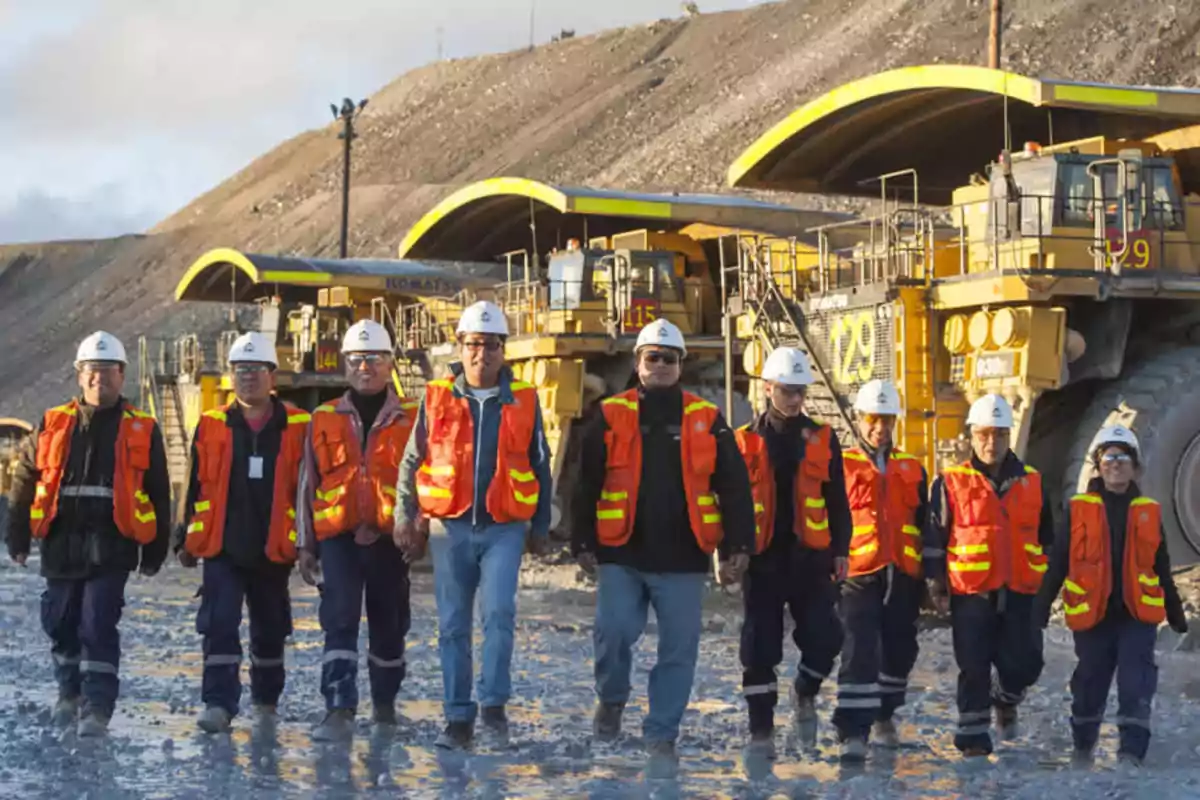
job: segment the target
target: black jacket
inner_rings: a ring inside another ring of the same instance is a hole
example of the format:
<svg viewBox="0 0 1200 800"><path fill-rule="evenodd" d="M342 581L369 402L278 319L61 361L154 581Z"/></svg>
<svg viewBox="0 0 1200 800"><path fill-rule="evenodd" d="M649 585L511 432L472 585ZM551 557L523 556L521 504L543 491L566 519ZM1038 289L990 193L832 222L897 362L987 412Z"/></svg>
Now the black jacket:
<svg viewBox="0 0 1200 800"><path fill-rule="evenodd" d="M273 399L273 415L258 433L250 428L239 405L233 404L227 412L226 424L232 433L232 458L221 555L240 567L253 569L271 564L265 552L272 511L276 466L282 444L283 432L288 424L286 407L277 399ZM174 546L175 552L183 547L186 521L192 517L194 505L199 496L198 459L194 434L189 465L190 480L184 512L186 516L184 524L177 526ZM252 457L262 458L262 477L254 480L249 477L250 461Z"/></svg>
<svg viewBox="0 0 1200 800"><path fill-rule="evenodd" d="M1110 534L1112 589L1103 619L1120 620L1131 618L1124 600L1123 584L1127 521L1131 501L1142 495L1135 483L1124 494L1118 495L1105 490L1102 478L1093 478L1088 487L1088 492L1099 494L1103 500ZM1039 592L1035 609L1035 619L1044 627L1050 615L1050 609L1069 572L1071 520L1069 506L1058 531L1048 569ZM1160 533L1162 539L1156 552L1154 567L1164 594L1164 606L1168 620L1174 625L1183 623L1186 619L1181 598L1173 580L1165 536Z"/></svg>
<svg viewBox="0 0 1200 800"><path fill-rule="evenodd" d="M944 476L940 475L934 481L930 491L928 520L924 533L924 576L944 586L948 581L946 550L953 521L951 507L947 497ZM972 455L970 463L973 468L988 476L994 490L1002 499L1016 482L1027 474L1025 464L1009 450L1001 467L998 477L992 477L987 466ZM1053 509L1045 480L1042 480L1042 496L1038 532L1039 543L1046 552L1052 547L1055 533Z"/></svg>
<svg viewBox="0 0 1200 800"><path fill-rule="evenodd" d="M151 543L142 547L119 532L113 519L113 501L111 497L60 497L58 511L47 537L39 542L42 576L56 579L76 579L111 571L132 571L138 569L157 570L165 560L170 537L170 487L163 441L158 425L154 425L151 438L150 465L144 477L143 487L155 509L158 535ZM62 486L112 487L119 425L127 401L122 397L114 407L102 409L87 406L80 399L77 421L72 437ZM44 422L22 447L14 480L9 495L10 510L6 535L10 557L27 554L31 546L30 511L40 473L36 465L37 438L44 427Z"/></svg>
<svg viewBox="0 0 1200 800"><path fill-rule="evenodd" d="M763 437L774 473L776 492L773 531L770 545L760 558L771 557L801 545L794 531L795 521L795 504L794 495L796 471L806 455L805 431L819 431L821 424L802 414L796 417L784 417L772 408L757 417L748 428ZM852 520L846 490L841 447L836 435L831 432L830 441L832 455L829 465L829 480L822 484L822 496L826 503L831 542L828 554L834 557L847 557L852 533Z"/></svg>
<svg viewBox="0 0 1200 800"><path fill-rule="evenodd" d="M678 386L669 389L648 391L639 388L639 418L642 440L642 470L631 540L621 547L599 547L596 532L596 506L606 477L607 451L604 437L608 427L604 416L599 413L586 429L582 444L580 472L573 499L572 552L595 552L600 563L614 563L653 573L707 572L712 564L697 544L690 524L684 486L680 439L683 411L683 393ZM710 488L718 495L724 529L723 555L753 552L754 542L754 511L748 475L732 432L720 415L710 429L717 441L717 461Z"/></svg>

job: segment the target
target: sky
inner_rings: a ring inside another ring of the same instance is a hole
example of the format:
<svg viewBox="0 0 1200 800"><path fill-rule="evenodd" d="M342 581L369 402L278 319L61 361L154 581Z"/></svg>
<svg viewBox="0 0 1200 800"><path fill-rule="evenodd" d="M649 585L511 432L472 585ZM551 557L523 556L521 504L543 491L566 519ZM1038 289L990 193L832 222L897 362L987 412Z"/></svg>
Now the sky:
<svg viewBox="0 0 1200 800"><path fill-rule="evenodd" d="M329 104L345 96L366 97L407 70L436 60L439 27L446 58L522 48L528 43L531 1L534 5L535 41L545 42L561 28L573 28L579 34L681 14L680 0L606 0L600 4L569 0L59 0L0 0L0 243L100 237L145 230L288 137L330 122ZM702 12L754 5L760 0L698 0Z"/></svg>

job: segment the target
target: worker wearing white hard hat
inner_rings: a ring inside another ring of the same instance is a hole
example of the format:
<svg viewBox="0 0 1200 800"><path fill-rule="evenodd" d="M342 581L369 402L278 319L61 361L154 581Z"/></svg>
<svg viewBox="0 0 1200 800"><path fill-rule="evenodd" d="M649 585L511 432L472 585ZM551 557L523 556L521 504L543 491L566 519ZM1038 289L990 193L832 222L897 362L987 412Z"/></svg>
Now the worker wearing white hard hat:
<svg viewBox="0 0 1200 800"><path fill-rule="evenodd" d="M305 444L297 503L298 561L302 579L314 586L323 574L320 619L325 638L321 682L327 715L311 734L317 741L344 741L352 737L359 697L357 687L359 625L364 599L369 632L367 661L372 703L372 724L379 731L389 731L396 721L395 700L405 675L405 639L410 627L409 567L403 553L394 545L391 536L399 458L414 430L417 402L398 397L393 381L393 339L385 327L374 320L360 320L346 330L341 349L349 390L314 409Z"/></svg>
<svg viewBox="0 0 1200 800"><path fill-rule="evenodd" d="M156 575L166 557L170 538L170 487L163 438L153 416L137 409L122 396L127 358L123 345L115 336L100 330L82 340L74 358L80 396L45 412L35 436L31 436L20 454L11 489L6 538L10 557L24 567L34 539L39 543L42 576L47 579L40 606L42 626L50 637L59 697L52 714L56 726L77 725L80 737L105 734L119 693L120 640L118 630L128 575L136 570L147 576Z"/></svg>
<svg viewBox="0 0 1200 800"><path fill-rule="evenodd" d="M181 564L191 569L204 560L197 628L202 635L203 663L201 699L205 706L196 723L204 732L227 733L240 706L242 648L239 628L246 605L252 632L249 649L251 700L258 720L272 720L285 683L284 648L292 629L288 580L296 557L295 504L309 414L273 395L277 355L273 338L254 330L238 337L229 348L228 359L233 376L233 401L203 413L192 438L189 481L185 504L185 521L176 531L175 549Z"/></svg>
<svg viewBox="0 0 1200 800"><path fill-rule="evenodd" d="M693 684L701 633L703 586L715 555L726 578L737 579L745 571L754 542L753 498L732 432L716 406L680 385L686 346L680 329L664 318L643 327L635 345L637 386L605 399L584 433L573 502L572 549L582 568L598 578L594 633L596 696L593 730L599 740L613 740L621 730L623 712L631 691L632 647L643 632L649 607L653 605L659 632L658 656L649 685L649 711L643 721L642 737L651 756L672 757Z"/></svg>
<svg viewBox="0 0 1200 800"><path fill-rule="evenodd" d="M816 736L815 698L842 648L843 630L837 614L838 582L846 577L852 523L844 483L842 451L832 427L803 413L807 392L815 380L807 354L794 347L779 347L770 353L761 371L767 408L735 434L752 482L756 505L757 553L751 562L743 591L745 613L742 634L743 691L747 702L752 747L773 753L775 707L778 700L777 666L783 661L784 605L789 607L795 623L794 639L800 652L794 688L796 722L802 741L812 744Z"/></svg>
<svg viewBox="0 0 1200 800"><path fill-rule="evenodd" d="M1040 472L1025 464L1009 447L1014 415L1011 405L999 394L987 394L973 401L967 416L972 454L964 463L948 468L934 481L930 493L930 517L925 533L924 571L935 605L950 612L959 671L958 728L953 743L966 756L983 756L992 752L991 724L993 712L1001 739L1016 737L1019 704L1041 673L1043 665L1042 638L1033 621L1035 599L1047 569L1048 553L1054 538L1051 502Z"/></svg>
<svg viewBox="0 0 1200 800"><path fill-rule="evenodd" d="M1071 719L1075 762L1091 763L1114 674L1118 685L1118 760L1140 766L1147 753L1151 735L1151 711L1157 684L1155 652L1159 624L1165 621L1180 635L1190 627L1173 575L1163 530L1161 504L1142 493L1136 481L1140 465L1140 446L1135 432L1121 424L1101 427L1089 448L1097 475L1090 480L1086 492L1071 498L1038 599L1035 617L1042 629L1048 625L1051 607L1061 588L1065 624L1072 632L1078 661L1070 683L1072 696Z"/></svg>
<svg viewBox="0 0 1200 800"><path fill-rule="evenodd" d="M842 455L853 526L848 579L841 589L840 610L846 634L838 677L838 704L833 716L845 760L863 760L868 752L868 741L873 732L877 743L891 749L899 746L898 732L892 717L904 703L909 674L918 655L916 622L922 593L922 531L927 519L927 477L919 459L896 446L892 437L902 409L898 389L890 380L872 379L859 387L854 404L861 447L850 448Z"/></svg>
<svg viewBox="0 0 1200 800"><path fill-rule="evenodd" d="M518 575L524 552L543 553L548 549L553 486L538 394L535 386L516 378L504 359L504 345L510 330L503 309L490 301L481 301L465 308L457 326L458 359L443 378L428 382L413 435L403 456L397 487L398 502L393 535L397 546L412 558L423 552L428 534L419 530L418 516L440 520L446 534L430 539L439 621L439 647L443 684L443 709L446 725L436 744L443 749L464 749L472 742L478 717L490 742L502 746L508 739L507 705L510 699ZM473 697L473 609L481 592L483 642L477 697Z"/></svg>

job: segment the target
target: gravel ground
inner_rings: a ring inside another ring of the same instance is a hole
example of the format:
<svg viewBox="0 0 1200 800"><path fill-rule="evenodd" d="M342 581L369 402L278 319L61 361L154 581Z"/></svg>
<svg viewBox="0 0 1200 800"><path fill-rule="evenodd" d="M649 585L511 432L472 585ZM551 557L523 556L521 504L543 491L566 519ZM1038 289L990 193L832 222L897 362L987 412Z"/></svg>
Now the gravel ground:
<svg viewBox="0 0 1200 800"><path fill-rule="evenodd" d="M193 627L198 573L172 567L154 579L132 579L125 611L122 698L108 739L88 742L49 727L54 691L47 646L36 616L41 583L33 560L29 569L0 565L0 675L0 795L31 797L341 797L375 795L410 797L646 797L873 798L883 796L989 798L1083 798L1200 797L1200 681L1195 654L1163 651L1154 739L1146 769L1134 772L1115 765L1115 730L1105 727L1096 766L1089 771L1068 768L1067 680L1073 660L1066 631L1056 627L1047 635L1047 670L1024 708L1022 737L989 759L965 764L952 749L954 671L948 630L934 626L922 633L922 652L900 730L908 744L896 754L876 750L865 768L839 767L828 719L834 686L828 684L821 703L822 727L817 750L801 751L780 708L779 758L772 764L747 758L736 638L741 615L736 598L714 592L708 597L701 662L680 745L680 766L675 775L645 761L635 735L603 748L590 743L592 592L578 585L572 567L538 567L524 573L514 666L513 743L506 751L479 748L469 756L446 756L431 746L441 725L432 580L426 571L413 578L414 627L409 639L410 673L399 701L404 718L394 738L373 737L365 723L366 705L360 708L359 732L351 746L314 745L309 730L323 715L318 683L321 642L314 591L293 581L296 632L289 656L289 682L276 732L260 731L240 717L231 736L205 738L193 727L199 701L200 644ZM627 731L639 732L655 632L653 621L640 646Z"/></svg>

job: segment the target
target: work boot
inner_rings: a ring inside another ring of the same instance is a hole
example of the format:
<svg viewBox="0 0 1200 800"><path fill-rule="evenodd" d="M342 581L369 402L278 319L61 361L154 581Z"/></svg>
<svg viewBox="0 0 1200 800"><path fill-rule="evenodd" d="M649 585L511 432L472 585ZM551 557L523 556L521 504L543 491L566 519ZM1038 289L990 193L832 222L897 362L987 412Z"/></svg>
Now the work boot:
<svg viewBox="0 0 1200 800"><path fill-rule="evenodd" d="M1117 754L1117 760L1120 765L1135 768L1140 768L1143 764L1143 759L1135 754L1119 751Z"/></svg>
<svg viewBox="0 0 1200 800"><path fill-rule="evenodd" d="M876 742L882 747L888 749L896 749L900 747L900 742L897 727L892 719L878 720L873 725L872 735Z"/></svg>
<svg viewBox="0 0 1200 800"><path fill-rule="evenodd" d="M621 730L621 722L624 704L618 703L598 703L595 710L593 725L594 737L600 741L614 741L619 735Z"/></svg>
<svg viewBox="0 0 1200 800"><path fill-rule="evenodd" d="M389 727L394 727L397 723L397 717L394 704L390 703L386 705L381 704L372 706L372 724L374 728Z"/></svg>
<svg viewBox="0 0 1200 800"><path fill-rule="evenodd" d="M857 737L853 737L840 742L840 760L844 762L859 763L866 761L868 751L868 744L865 739Z"/></svg>
<svg viewBox="0 0 1200 800"><path fill-rule="evenodd" d="M328 712L322 723L312 732L311 737L313 741L326 742L345 741L351 739L353 735L355 714L353 710L347 709L336 709Z"/></svg>
<svg viewBox="0 0 1200 800"><path fill-rule="evenodd" d="M55 705L52 714L51 720L53 725L60 727L64 727L75 722L79 712L81 701L80 696L60 696Z"/></svg>
<svg viewBox="0 0 1200 800"><path fill-rule="evenodd" d="M795 703L794 722L798 737L802 745L809 747L815 746L817 735L817 713L815 707L815 698L808 696L796 696Z"/></svg>
<svg viewBox="0 0 1200 800"><path fill-rule="evenodd" d="M77 733L78 737L98 737L103 736L106 732L111 719L111 715L98 710L90 710L84 713L78 724Z"/></svg>
<svg viewBox="0 0 1200 800"><path fill-rule="evenodd" d="M453 750L465 750L471 746L473 738L473 722L449 722L436 741L435 746L442 749Z"/></svg>
<svg viewBox="0 0 1200 800"><path fill-rule="evenodd" d="M973 758L990 756L992 752L992 748L984 745L973 745L962 749L961 753L964 758Z"/></svg>
<svg viewBox="0 0 1200 800"><path fill-rule="evenodd" d="M255 702L252 707L252 712L255 722L260 723L273 723L277 721L277 706L272 703L263 703Z"/></svg>
<svg viewBox="0 0 1200 800"><path fill-rule="evenodd" d="M994 705L995 724L1001 741L1012 741L1018 738L1019 733L1017 705Z"/></svg>
<svg viewBox="0 0 1200 800"><path fill-rule="evenodd" d="M774 729L768 729L752 730L750 740L749 748L752 753L772 760L776 755L774 735Z"/></svg>
<svg viewBox="0 0 1200 800"><path fill-rule="evenodd" d="M675 744L674 740L655 740L646 743L646 748L647 754L650 758L663 759L673 759L676 757Z"/></svg>
<svg viewBox="0 0 1200 800"><path fill-rule="evenodd" d="M212 734L229 732L231 728L232 717L226 709L216 706L209 706L198 716L197 724L200 729L207 733Z"/></svg>
<svg viewBox="0 0 1200 800"><path fill-rule="evenodd" d="M1073 751L1071 761L1073 766L1082 768L1091 766L1094 762L1094 751L1090 748L1085 748L1075 747Z"/></svg>
<svg viewBox="0 0 1200 800"><path fill-rule="evenodd" d="M509 727L504 706L495 706L493 707L483 707L481 711L481 720L485 733L494 746L503 747L507 746L509 741Z"/></svg>

